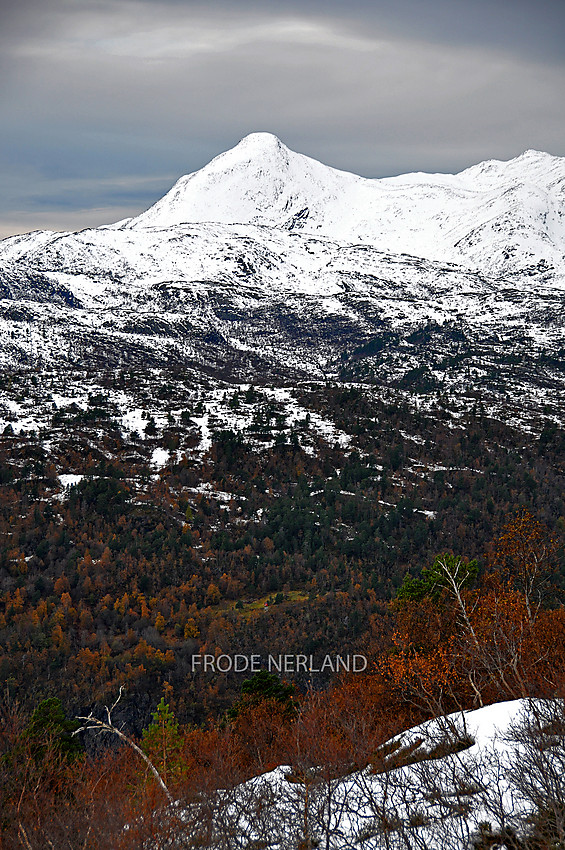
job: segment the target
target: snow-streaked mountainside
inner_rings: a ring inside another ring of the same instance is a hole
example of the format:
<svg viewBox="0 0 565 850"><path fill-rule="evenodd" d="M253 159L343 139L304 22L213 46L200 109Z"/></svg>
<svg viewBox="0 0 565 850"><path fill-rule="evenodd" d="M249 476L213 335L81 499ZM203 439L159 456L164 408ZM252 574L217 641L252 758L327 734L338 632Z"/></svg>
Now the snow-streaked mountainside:
<svg viewBox="0 0 565 850"><path fill-rule="evenodd" d="M565 270L565 160L532 150L509 162L488 161L457 174L411 174L385 179L367 179L322 165L311 158L293 152L268 132L249 135L233 149L215 158L209 165L195 173L182 177L162 199L141 215L118 226L134 229L156 227L161 229L187 223L251 224L311 234L338 242L369 245L383 252L408 254L444 262L457 262L486 273L497 273L535 266L541 262L555 268L555 273L562 281Z"/></svg>
<svg viewBox="0 0 565 850"><path fill-rule="evenodd" d="M0 242L0 361L4 366L85 365L186 362L238 380L307 376L411 383L415 375L423 388L483 388L503 377L507 389L515 398L558 395L562 386L563 304L565 297L565 160L532 150L509 162L488 161L457 174L414 174L373 181L331 168L290 150L269 133L255 133L199 171L181 178L159 202L136 218L75 233L36 232Z"/></svg>

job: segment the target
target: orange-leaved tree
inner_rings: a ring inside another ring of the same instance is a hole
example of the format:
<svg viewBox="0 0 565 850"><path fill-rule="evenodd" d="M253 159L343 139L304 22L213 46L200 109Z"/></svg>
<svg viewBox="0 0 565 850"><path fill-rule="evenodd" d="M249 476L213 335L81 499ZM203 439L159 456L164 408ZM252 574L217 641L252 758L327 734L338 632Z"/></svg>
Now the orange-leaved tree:
<svg viewBox="0 0 565 850"><path fill-rule="evenodd" d="M552 576L556 573L558 542L547 527L534 517L531 513L524 509L517 511L514 517L505 525L496 545L494 554L490 561L490 568L499 572L513 584L523 595L529 621L533 622L550 590Z"/></svg>

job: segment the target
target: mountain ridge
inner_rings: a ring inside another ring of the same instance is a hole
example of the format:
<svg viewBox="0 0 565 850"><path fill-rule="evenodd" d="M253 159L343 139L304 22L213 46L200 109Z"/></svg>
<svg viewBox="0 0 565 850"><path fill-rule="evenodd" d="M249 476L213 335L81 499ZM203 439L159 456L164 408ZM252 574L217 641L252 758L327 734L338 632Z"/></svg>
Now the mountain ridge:
<svg viewBox="0 0 565 850"><path fill-rule="evenodd" d="M526 268L531 273L538 265L541 274L551 273L553 283L565 287L565 159L531 149L508 161L487 160L453 175L418 172L382 178L366 178L327 166L291 150L270 133L253 133L197 171L181 177L163 197L138 216L97 228L85 228L80 233L96 231L164 229L190 224L250 225L306 234L348 244L368 244L381 251L408 254L442 262L451 262L485 274L513 274ZM69 234L50 231L38 231L0 241L0 261L16 259L25 251L34 251Z"/></svg>
<svg viewBox="0 0 565 850"><path fill-rule="evenodd" d="M565 280L565 262L562 245L565 241L563 191L565 187L565 159L531 149L508 161L489 160L452 175L416 173L383 178L366 178L330 167L288 149L277 137L264 132L248 135L234 148L217 156L204 168L180 178L169 192L139 216L116 225L128 229L155 227L163 228L190 223L252 224L304 232L340 242L369 244L391 253L407 253L431 259L459 263L486 273L504 273L511 268L533 267L539 263L554 267L555 279Z"/></svg>
<svg viewBox="0 0 565 850"><path fill-rule="evenodd" d="M272 134L253 134L200 170L179 180L168 194L136 219L70 233L41 231L0 241L0 362L5 367L99 368L100 364L189 364L236 381L319 379L322 374L336 380L359 380L431 390L484 391L541 406L543 392L551 399L563 385L565 270L565 160L531 150L507 163L488 161L454 175L409 175L373 180L338 171L288 149Z"/></svg>

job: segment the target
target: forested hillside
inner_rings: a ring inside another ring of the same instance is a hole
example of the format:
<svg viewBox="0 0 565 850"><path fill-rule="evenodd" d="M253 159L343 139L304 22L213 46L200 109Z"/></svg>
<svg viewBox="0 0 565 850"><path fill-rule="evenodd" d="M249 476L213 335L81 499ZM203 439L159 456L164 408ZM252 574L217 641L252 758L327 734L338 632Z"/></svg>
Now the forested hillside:
<svg viewBox="0 0 565 850"><path fill-rule="evenodd" d="M127 721L138 734L166 687L181 721L199 721L230 706L240 686L241 676L191 674L192 653L329 653L377 650L388 629L386 606L408 572L415 577L444 550L477 560L482 571L498 535L517 510L526 509L553 534L562 534L564 522L563 460L564 432L548 419L527 432L487 417L477 399L466 408L444 396L422 402L365 386L306 385L292 390L247 387L204 391L159 374L133 387L130 375L109 376L95 387L82 377L82 395L65 390L52 378L52 404L35 410L39 430L18 430L18 420L6 427L0 441L1 506L0 671L11 695L33 706L41 697L60 697L71 712L111 699L121 684L126 686ZM136 393L137 417L124 428L117 400L125 393ZM9 380L13 398L35 392L29 373ZM558 553L554 585L560 586L561 561ZM327 676L316 676L315 688L327 684ZM300 673L296 683L303 689L308 683Z"/></svg>
<svg viewBox="0 0 565 850"><path fill-rule="evenodd" d="M60 698L43 699L31 713L6 691L0 716L0 803L2 811L2 846L38 849L45 846L91 847L106 850L138 846L230 850L246 839L256 848L338 848L345 839L366 850L415 847L547 849L565 834L562 810L565 794L562 774L565 619L563 606L556 601L559 541L527 511L520 511L503 528L482 571L477 562L444 552L416 578L406 576L392 601L381 606L389 627L365 635L360 644L370 657L370 668L362 674L339 675L326 689L301 688L264 670L243 681L227 712L200 724L178 723L179 689L164 681L163 695L138 740L124 730L121 685L113 704L69 720ZM444 716L447 712L480 707L526 695L521 718L514 703L485 714ZM494 731L489 718L504 718L506 736L497 743ZM402 731L430 717L441 720L395 738Z"/></svg>
<svg viewBox="0 0 565 850"><path fill-rule="evenodd" d="M0 773L1 847L112 848L138 846L219 847L229 833L226 791L280 764L290 765L295 790L309 797L370 763L379 776L378 748L393 735L427 718L500 700L562 694L565 680L565 622L562 609L564 504L563 467L565 436L550 406L544 416L524 410L529 425L496 419L484 399L431 391L421 395L363 384L235 385L188 372L151 370L139 377L129 370L103 374L13 372L2 377L4 427L0 440ZM366 671L348 674L300 668L284 675L223 672L192 665L193 656L304 655L315 659L356 654L368 659ZM76 716L111 722L145 757L112 732L81 731ZM316 828L307 815L300 828L303 849L319 846ZM167 796L194 808L188 821L166 806Z"/></svg>

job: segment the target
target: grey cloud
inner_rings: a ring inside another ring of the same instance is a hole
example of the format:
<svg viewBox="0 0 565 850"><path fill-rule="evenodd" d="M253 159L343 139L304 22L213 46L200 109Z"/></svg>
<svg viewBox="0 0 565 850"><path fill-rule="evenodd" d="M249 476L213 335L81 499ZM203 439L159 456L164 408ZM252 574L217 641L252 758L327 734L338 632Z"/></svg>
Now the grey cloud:
<svg viewBox="0 0 565 850"><path fill-rule="evenodd" d="M366 32L368 28L393 35L439 43L493 46L544 61L565 62L565 5L559 0L270 0L239 0L237 7L239 13L250 13L261 16L272 13L293 13L318 19L329 18L339 20L343 26ZM147 6L157 9L179 8L195 10L212 9L215 14L229 15L234 7L230 0L209 0L205 4L191 0L140 0Z"/></svg>
<svg viewBox="0 0 565 850"><path fill-rule="evenodd" d="M492 46L544 61L565 62L565 5L557 0L424 0L237 0L207 0L203 3L192 0L22 0L18 3L0 2L0 21L5 35L11 39L34 35L46 37L73 22L82 21L95 33L112 32L116 26L118 35L148 24L155 26L170 23L173 27L184 21L207 20L231 24L244 20L270 20L281 17L296 16L303 20L337 21L344 30L400 37L437 43Z"/></svg>
<svg viewBox="0 0 565 850"><path fill-rule="evenodd" d="M389 33L436 43L497 47L524 56L532 56L541 61L565 62L565 5L557 0L382 0L347 3L340 0L314 0L313 4L308 3L308 9L313 5L320 10L334 10L336 14L343 13L349 20L359 23L366 28L368 24L385 28Z"/></svg>

